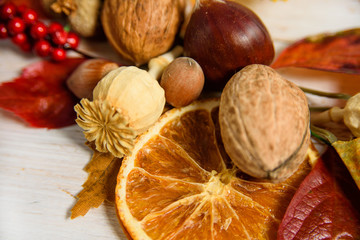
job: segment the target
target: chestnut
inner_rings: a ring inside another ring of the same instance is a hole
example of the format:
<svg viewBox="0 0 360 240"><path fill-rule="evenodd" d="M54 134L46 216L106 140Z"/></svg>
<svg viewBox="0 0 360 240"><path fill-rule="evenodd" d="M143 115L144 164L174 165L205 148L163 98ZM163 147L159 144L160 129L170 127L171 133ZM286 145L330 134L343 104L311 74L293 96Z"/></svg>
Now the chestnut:
<svg viewBox="0 0 360 240"><path fill-rule="evenodd" d="M232 75L244 67L251 64L258 64L269 65L272 61L275 55L273 42L269 33L260 18L252 11L246 7L234 1L216 0L198 0L187 27L184 38L184 55L193 58L199 63L203 70L205 77L205 87L217 90L221 90Z"/></svg>

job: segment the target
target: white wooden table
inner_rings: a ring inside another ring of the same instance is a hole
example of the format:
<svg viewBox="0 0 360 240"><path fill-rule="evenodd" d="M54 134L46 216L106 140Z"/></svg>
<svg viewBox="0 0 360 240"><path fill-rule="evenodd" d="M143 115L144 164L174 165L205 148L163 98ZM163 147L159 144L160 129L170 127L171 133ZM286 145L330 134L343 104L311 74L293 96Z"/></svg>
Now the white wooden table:
<svg viewBox="0 0 360 240"><path fill-rule="evenodd" d="M0 239L8 240L15 239L111 239L126 239L119 225L113 204L104 204L97 209L92 209L86 216L70 220L69 211L75 202L74 196L81 190L81 186L88 176L83 170L91 156L90 150L84 145L85 139L79 127L75 125L57 130L51 130L30 128L26 124L10 113L0 109ZM334 32L350 28L360 27L360 0L292 0L275 2L268 0L244 0L244 3L254 10L262 19L273 37L277 53L290 43L306 36L323 32ZM341 90L349 93L360 92L360 78L355 76L347 77L336 75L324 75L315 71L305 70L287 70L282 73L299 84L324 90L333 91ZM0 82L8 81L19 75L21 69L28 64L40 60L32 55L25 55L7 40L0 40ZM298 80L304 76L306 80ZM348 87L351 82L352 88Z"/></svg>

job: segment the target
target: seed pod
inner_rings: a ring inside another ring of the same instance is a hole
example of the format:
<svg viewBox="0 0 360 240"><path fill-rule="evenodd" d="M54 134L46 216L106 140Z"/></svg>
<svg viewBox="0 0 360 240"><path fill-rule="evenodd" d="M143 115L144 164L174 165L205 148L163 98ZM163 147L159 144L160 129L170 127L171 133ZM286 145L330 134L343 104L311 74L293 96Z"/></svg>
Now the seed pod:
<svg viewBox="0 0 360 240"><path fill-rule="evenodd" d="M161 74L166 66L175 58L182 53L182 47L176 46L173 50L151 60L149 66L149 72L133 66L121 67L111 71L104 77L98 83L93 91L93 102L84 97L80 103L75 106L77 117L76 121L79 126L84 129L84 134L88 141L95 142L96 149L101 152L109 152L118 157L122 157L131 153L136 136L147 130L151 125L155 123L162 113L165 105L165 94L157 79Z"/></svg>
<svg viewBox="0 0 360 240"><path fill-rule="evenodd" d="M93 92L93 101L91 102L87 99L81 99L81 106L76 104L75 109L78 114L77 124L85 130L84 135L90 141L95 141L96 149L101 152L110 152L117 157L123 157L131 152L134 142L135 137L151 126L162 114L165 103L164 91L153 77L146 71L133 66L121 67L110 72L98 83Z"/></svg>

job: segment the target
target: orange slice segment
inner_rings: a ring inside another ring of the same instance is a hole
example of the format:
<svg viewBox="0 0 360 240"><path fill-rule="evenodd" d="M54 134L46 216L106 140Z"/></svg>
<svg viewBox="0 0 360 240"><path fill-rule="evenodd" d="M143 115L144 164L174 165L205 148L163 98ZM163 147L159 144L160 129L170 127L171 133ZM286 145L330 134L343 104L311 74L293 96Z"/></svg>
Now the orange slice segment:
<svg viewBox="0 0 360 240"><path fill-rule="evenodd" d="M164 114L156 124L137 139L132 155L124 158L118 177L118 182L116 188L116 203L119 219L133 239L154 239L158 240L167 239L275 239L278 226L292 197L302 180L309 173L311 166L306 159L297 172L286 181L276 184L253 179L238 170L231 162L225 153L221 140L218 122L218 99L211 99L196 102L184 108L173 109Z"/></svg>

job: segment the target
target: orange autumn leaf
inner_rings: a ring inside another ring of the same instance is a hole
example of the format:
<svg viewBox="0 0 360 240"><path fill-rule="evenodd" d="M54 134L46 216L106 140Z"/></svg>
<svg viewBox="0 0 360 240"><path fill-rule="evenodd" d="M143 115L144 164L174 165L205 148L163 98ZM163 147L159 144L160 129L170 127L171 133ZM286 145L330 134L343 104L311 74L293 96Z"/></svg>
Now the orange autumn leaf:
<svg viewBox="0 0 360 240"><path fill-rule="evenodd" d="M360 138L356 138L356 139L349 141L337 141L332 144L333 148L334 147L344 163L351 175L360 190Z"/></svg>
<svg viewBox="0 0 360 240"><path fill-rule="evenodd" d="M71 210L71 218L73 219L79 216L83 216L92 208L96 208L100 206L105 200L114 201L115 195L115 190L117 174L119 170L121 163L122 159L114 157L111 153L102 153L97 151L93 143L86 143L94 152L91 160L86 166L84 170L89 173L88 179L86 181L83 185L83 190L75 197L78 199L76 203Z"/></svg>
<svg viewBox="0 0 360 240"><path fill-rule="evenodd" d="M300 67L336 72L355 74L360 74L360 28L338 32L333 34L321 34L305 38L291 45L281 52L278 58L270 65L274 68L291 67Z"/></svg>

